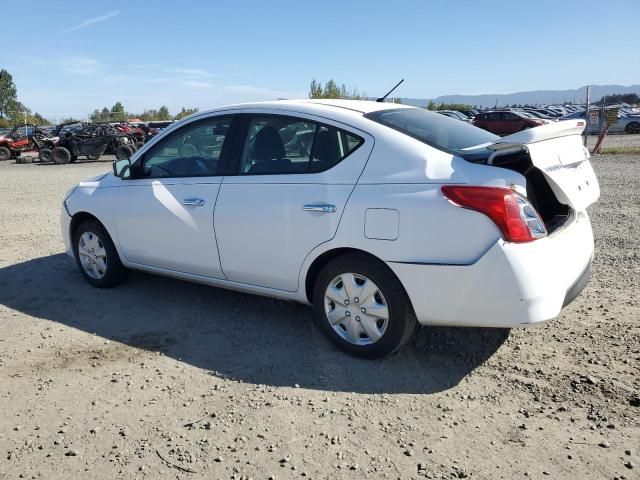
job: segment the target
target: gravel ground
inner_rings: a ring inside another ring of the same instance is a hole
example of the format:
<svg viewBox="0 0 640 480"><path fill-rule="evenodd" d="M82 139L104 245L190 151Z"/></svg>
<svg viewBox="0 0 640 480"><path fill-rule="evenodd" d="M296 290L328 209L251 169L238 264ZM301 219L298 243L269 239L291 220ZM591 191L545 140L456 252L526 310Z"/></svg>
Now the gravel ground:
<svg viewBox="0 0 640 480"><path fill-rule="evenodd" d="M412 346L384 361L363 361L340 354L312 327L308 307L137 273L125 285L109 291L88 287L63 249L57 222L62 194L72 183L111 167L108 163L80 163L63 166L0 164L0 421L0 478L181 478L319 478L632 479L640 477L640 326L640 156L594 156L593 162L603 188L601 201L591 209L597 247L591 283L557 320L529 330L422 328Z"/></svg>
<svg viewBox="0 0 640 480"><path fill-rule="evenodd" d="M611 135L607 135L603 141L602 148L606 149L611 148L640 148L640 134L613 134ZM591 152L596 143L598 136L596 135L588 135L587 144Z"/></svg>

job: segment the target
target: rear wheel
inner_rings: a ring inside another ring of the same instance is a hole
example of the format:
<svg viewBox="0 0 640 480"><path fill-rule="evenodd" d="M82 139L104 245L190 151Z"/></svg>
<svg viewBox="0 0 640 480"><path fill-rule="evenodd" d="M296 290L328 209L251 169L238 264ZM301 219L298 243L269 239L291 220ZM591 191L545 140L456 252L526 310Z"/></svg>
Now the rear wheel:
<svg viewBox="0 0 640 480"><path fill-rule="evenodd" d="M352 254L336 258L327 264L320 272L314 286L313 297L315 320L318 326L338 348L350 354L366 358L379 358L399 350L409 339L416 329L417 321L409 300L402 286L391 270L384 264L362 255Z"/></svg>
<svg viewBox="0 0 640 480"><path fill-rule="evenodd" d="M0 161L5 161L10 159L11 157L11 151L9 148L2 146L0 146Z"/></svg>
<svg viewBox="0 0 640 480"><path fill-rule="evenodd" d="M58 146L54 148L52 152L52 156L51 157L54 163L59 164L67 164L71 162L72 157L71 153L67 148Z"/></svg>
<svg viewBox="0 0 640 480"><path fill-rule="evenodd" d="M117 251L108 233L102 224L95 220L90 220L81 224L74 233L73 238L74 253L79 270L87 282L98 288L107 288L115 286L121 283L126 279L127 271L120 261Z"/></svg>
<svg viewBox="0 0 640 480"><path fill-rule="evenodd" d="M636 122L630 122L625 128L625 132L629 134L640 134L640 123Z"/></svg>
<svg viewBox="0 0 640 480"><path fill-rule="evenodd" d="M52 150L48 148L43 148L39 150L39 157L40 161L45 162L50 162L52 158Z"/></svg>

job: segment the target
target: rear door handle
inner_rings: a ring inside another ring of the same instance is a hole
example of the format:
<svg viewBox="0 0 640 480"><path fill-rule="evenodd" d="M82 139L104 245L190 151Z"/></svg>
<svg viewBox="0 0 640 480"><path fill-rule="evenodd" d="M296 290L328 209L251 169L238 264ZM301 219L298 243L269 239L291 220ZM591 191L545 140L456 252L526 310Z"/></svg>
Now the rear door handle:
<svg viewBox="0 0 640 480"><path fill-rule="evenodd" d="M336 212L336 206L328 204L308 204L303 206L303 210L309 212L332 213Z"/></svg>
<svg viewBox="0 0 640 480"><path fill-rule="evenodd" d="M181 204L187 206L202 206L205 204L205 200L197 198L186 198L181 201Z"/></svg>

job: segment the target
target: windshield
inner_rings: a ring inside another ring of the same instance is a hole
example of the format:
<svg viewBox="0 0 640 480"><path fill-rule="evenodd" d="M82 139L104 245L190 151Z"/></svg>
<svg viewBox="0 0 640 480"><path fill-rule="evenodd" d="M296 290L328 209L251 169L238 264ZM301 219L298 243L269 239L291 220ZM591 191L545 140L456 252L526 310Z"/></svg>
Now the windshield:
<svg viewBox="0 0 640 480"><path fill-rule="evenodd" d="M420 108L401 108L403 109L385 110L369 113L365 117L401 132L422 142L449 153L459 154L470 148L496 142L500 137L467 123Z"/></svg>

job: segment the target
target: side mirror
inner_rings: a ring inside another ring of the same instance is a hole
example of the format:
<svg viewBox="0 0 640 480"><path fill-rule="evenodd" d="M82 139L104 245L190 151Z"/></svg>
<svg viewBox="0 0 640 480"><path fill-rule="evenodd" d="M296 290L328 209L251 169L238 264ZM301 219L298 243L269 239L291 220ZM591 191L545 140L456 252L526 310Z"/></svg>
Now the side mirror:
<svg viewBox="0 0 640 480"><path fill-rule="evenodd" d="M121 178L125 179L131 177L131 164L129 159L120 159L122 160L117 160L113 162L112 167L113 165L113 172L115 176Z"/></svg>

